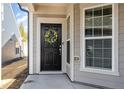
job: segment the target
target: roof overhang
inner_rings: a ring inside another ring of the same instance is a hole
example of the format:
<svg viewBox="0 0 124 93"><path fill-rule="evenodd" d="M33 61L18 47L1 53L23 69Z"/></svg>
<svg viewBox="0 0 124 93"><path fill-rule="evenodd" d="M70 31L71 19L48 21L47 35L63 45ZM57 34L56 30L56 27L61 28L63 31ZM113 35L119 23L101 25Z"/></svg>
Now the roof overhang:
<svg viewBox="0 0 124 93"><path fill-rule="evenodd" d="M28 8L29 11L34 12L35 10L34 4L32 3L18 3L22 6L20 7L24 7Z"/></svg>

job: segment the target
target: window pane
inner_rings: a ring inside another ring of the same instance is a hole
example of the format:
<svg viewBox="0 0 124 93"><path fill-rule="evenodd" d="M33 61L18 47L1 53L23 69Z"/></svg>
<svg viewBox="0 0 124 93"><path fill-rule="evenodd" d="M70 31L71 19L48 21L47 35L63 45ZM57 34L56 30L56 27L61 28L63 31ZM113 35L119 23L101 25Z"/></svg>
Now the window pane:
<svg viewBox="0 0 124 93"><path fill-rule="evenodd" d="M89 66L93 65L93 67L108 68L112 67L111 66L111 64L112 60L111 62L112 56L112 47L111 49L112 44L112 40L110 39L95 39L93 40L86 40L86 54L85 52L86 58L86 66L88 66L89 64ZM107 64L108 62L108 66Z"/></svg>
<svg viewBox="0 0 124 93"><path fill-rule="evenodd" d="M93 40L86 40L86 49L92 49L93 47Z"/></svg>
<svg viewBox="0 0 124 93"><path fill-rule="evenodd" d="M108 15L112 14L112 5L108 5L110 6L104 6L103 9L103 15Z"/></svg>
<svg viewBox="0 0 124 93"><path fill-rule="evenodd" d="M85 31L85 35L86 37L91 36L92 36L92 28L87 29Z"/></svg>
<svg viewBox="0 0 124 93"><path fill-rule="evenodd" d="M100 28L94 28L94 36L102 36L102 29Z"/></svg>
<svg viewBox="0 0 124 93"><path fill-rule="evenodd" d="M16 54L19 54L19 48L16 48Z"/></svg>
<svg viewBox="0 0 124 93"><path fill-rule="evenodd" d="M86 57L93 57L93 49L86 49Z"/></svg>
<svg viewBox="0 0 124 93"><path fill-rule="evenodd" d="M102 58L102 49L94 49L94 57Z"/></svg>
<svg viewBox="0 0 124 93"><path fill-rule="evenodd" d="M102 41L104 40L94 40L94 48L102 48Z"/></svg>
<svg viewBox="0 0 124 93"><path fill-rule="evenodd" d="M101 28L102 24L102 17L97 17L99 18L94 18L94 25L95 27L100 26Z"/></svg>
<svg viewBox="0 0 124 93"><path fill-rule="evenodd" d="M67 39L71 38L70 37L70 17L68 17L67 22Z"/></svg>
<svg viewBox="0 0 124 93"><path fill-rule="evenodd" d="M112 60L110 59L104 59L103 66L103 68L106 68L111 69L112 67Z"/></svg>
<svg viewBox="0 0 124 93"><path fill-rule="evenodd" d="M112 40L110 39L106 39L102 41L104 42L104 48L112 48Z"/></svg>
<svg viewBox="0 0 124 93"><path fill-rule="evenodd" d="M100 6L99 8L95 8L94 11L94 17L97 16L102 16L102 8Z"/></svg>
<svg viewBox="0 0 124 93"><path fill-rule="evenodd" d="M112 50L110 49L104 49L103 52L104 58L112 58Z"/></svg>
<svg viewBox="0 0 124 93"><path fill-rule="evenodd" d="M86 53L85 53L87 57L93 57L93 40L87 40L86 43Z"/></svg>
<svg viewBox="0 0 124 93"><path fill-rule="evenodd" d="M85 17L87 18L92 17L92 13L93 15L92 10L93 9L89 9L85 11Z"/></svg>
<svg viewBox="0 0 124 93"><path fill-rule="evenodd" d="M67 41L67 63L71 64L70 63L70 41Z"/></svg>
<svg viewBox="0 0 124 93"><path fill-rule="evenodd" d="M102 67L102 59L98 58L94 58L94 67Z"/></svg>
<svg viewBox="0 0 124 93"><path fill-rule="evenodd" d="M86 58L86 66L91 66L92 68L93 64L93 58Z"/></svg>
<svg viewBox="0 0 124 93"><path fill-rule="evenodd" d="M112 16L105 16L107 17L103 17L103 26L106 26L111 28L112 22Z"/></svg>
<svg viewBox="0 0 124 93"><path fill-rule="evenodd" d="M85 20L86 29L88 27L92 27L92 19L90 18L89 20L89 18Z"/></svg>
<svg viewBox="0 0 124 93"><path fill-rule="evenodd" d="M103 28L103 36L112 36L112 29L110 28Z"/></svg>

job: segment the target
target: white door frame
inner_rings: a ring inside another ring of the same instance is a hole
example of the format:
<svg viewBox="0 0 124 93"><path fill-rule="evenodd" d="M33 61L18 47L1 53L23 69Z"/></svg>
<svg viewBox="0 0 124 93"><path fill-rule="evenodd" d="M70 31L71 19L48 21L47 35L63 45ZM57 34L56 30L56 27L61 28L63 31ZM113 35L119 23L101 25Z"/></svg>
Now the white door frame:
<svg viewBox="0 0 124 93"><path fill-rule="evenodd" d="M65 71L66 66L65 68L66 64L65 66L66 63L65 62L65 51L64 53L65 49L64 51L65 47L64 49L65 45L64 42L65 44L65 37L64 39L65 33L64 32L66 31L66 27L65 22L66 22L65 18L52 18L38 17L37 20L37 41L36 39L37 43L37 48L36 46L37 50L37 54L35 55L37 55L36 59L37 57L36 68L36 72L40 74L50 74L61 73L65 73L66 69ZM62 63L61 67L62 65L61 69L62 67L61 71L42 71L41 73L40 68L40 63L41 65L40 56L41 58L40 54L41 56L40 51L41 47L40 49L41 44L40 39L41 39L40 36L40 24L42 23L51 23L58 24L62 24L62 44L63 42L62 47L62 53L61 60L62 58L61 63Z"/></svg>

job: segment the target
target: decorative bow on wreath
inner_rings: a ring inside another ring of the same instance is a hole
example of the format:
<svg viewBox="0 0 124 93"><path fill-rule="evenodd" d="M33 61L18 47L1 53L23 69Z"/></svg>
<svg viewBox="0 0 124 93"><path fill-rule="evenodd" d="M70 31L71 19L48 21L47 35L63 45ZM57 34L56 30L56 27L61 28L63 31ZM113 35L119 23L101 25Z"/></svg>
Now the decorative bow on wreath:
<svg viewBox="0 0 124 93"><path fill-rule="evenodd" d="M50 44L55 43L57 40L58 36L56 31L55 30L50 28L45 34L45 42L49 43Z"/></svg>

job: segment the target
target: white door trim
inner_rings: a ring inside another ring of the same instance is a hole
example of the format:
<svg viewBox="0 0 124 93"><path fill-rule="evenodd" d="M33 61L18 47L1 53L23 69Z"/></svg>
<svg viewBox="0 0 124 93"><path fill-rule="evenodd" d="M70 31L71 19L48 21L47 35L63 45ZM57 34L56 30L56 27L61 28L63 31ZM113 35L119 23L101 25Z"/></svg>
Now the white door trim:
<svg viewBox="0 0 124 93"><path fill-rule="evenodd" d="M41 64L40 59L40 44L41 46L40 39L41 39L40 36L40 23L49 23L62 24L62 42L63 44L65 40L64 39L64 31L66 30L65 25L65 18L52 18L38 17L37 20L37 38L36 43L37 41L37 48L36 46L37 50L37 55L36 59L37 57L36 68L36 72L39 74L50 74L61 73L65 73L65 63L66 65L65 60L65 56L64 58L65 54L64 53L66 52L63 52L65 48L64 47L64 43L62 46L62 56L61 59L62 57L61 63L62 61L62 66L61 64L62 68L62 71L58 71L60 72L56 71L55 72L53 71L45 71L41 72L40 69L40 62Z"/></svg>
<svg viewBox="0 0 124 93"><path fill-rule="evenodd" d="M66 19L67 21L67 19L70 15L70 64L66 63L67 66L70 67L70 77L71 81L74 81L74 4L71 4L69 11L69 13L67 13ZM66 33L67 33L67 32L66 31Z"/></svg>

